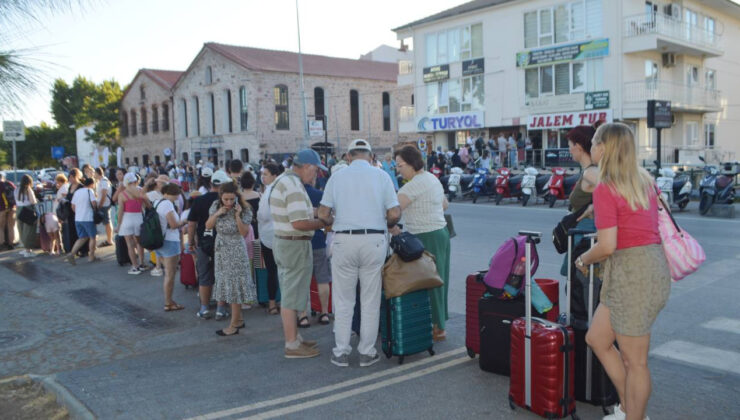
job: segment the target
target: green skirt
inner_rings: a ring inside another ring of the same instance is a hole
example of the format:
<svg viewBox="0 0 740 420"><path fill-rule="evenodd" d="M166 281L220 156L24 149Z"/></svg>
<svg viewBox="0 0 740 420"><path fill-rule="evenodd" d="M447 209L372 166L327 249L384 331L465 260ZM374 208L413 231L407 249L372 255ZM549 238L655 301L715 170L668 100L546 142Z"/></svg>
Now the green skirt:
<svg viewBox="0 0 740 420"><path fill-rule="evenodd" d="M19 231L20 237L21 242L24 248L28 249L32 249L39 248L39 238L38 234L37 229L38 224L30 225L20 221L19 217L22 207L23 206L19 206L16 211L16 219Z"/></svg>
<svg viewBox="0 0 740 420"><path fill-rule="evenodd" d="M426 250L435 256L437 270L444 284L440 287L429 290L429 294L431 303L432 317L433 324L437 325L439 329L445 329L445 324L448 319L448 296L449 282L450 260L450 240L447 227L441 229L425 233L415 234L422 242Z"/></svg>

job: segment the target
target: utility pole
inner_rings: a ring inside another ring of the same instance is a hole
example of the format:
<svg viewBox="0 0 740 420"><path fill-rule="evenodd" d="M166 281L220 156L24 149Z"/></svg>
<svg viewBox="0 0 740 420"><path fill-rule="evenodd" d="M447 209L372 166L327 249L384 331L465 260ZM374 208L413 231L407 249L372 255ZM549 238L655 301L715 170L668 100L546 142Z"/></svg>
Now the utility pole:
<svg viewBox="0 0 740 420"><path fill-rule="evenodd" d="M302 105L303 115L303 119L302 123L304 132L303 140L301 146L302 149L308 147L308 137L309 139L308 126L305 92L304 85L303 66L301 46L300 35L299 13L298 4L298 0L296 0L296 14L298 38L298 59L299 65L300 85Z"/></svg>

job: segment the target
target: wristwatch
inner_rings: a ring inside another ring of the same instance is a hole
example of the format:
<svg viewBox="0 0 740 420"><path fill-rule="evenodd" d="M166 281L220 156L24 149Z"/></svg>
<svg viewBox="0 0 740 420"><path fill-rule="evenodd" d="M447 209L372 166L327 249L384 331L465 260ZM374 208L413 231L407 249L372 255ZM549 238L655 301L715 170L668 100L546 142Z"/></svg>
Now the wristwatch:
<svg viewBox="0 0 740 420"><path fill-rule="evenodd" d="M584 268L585 266L582 260L581 256L579 256L575 261L575 265L579 268Z"/></svg>

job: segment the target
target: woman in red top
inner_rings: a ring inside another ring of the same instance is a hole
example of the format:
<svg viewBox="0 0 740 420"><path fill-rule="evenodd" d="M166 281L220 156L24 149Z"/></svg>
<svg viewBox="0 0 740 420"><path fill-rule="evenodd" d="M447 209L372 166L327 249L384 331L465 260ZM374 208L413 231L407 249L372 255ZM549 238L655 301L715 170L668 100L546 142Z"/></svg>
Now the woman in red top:
<svg viewBox="0 0 740 420"><path fill-rule="evenodd" d="M650 328L669 297L671 280L658 229L657 199L653 179L645 169L638 167L632 130L622 123L604 124L597 129L592 141L591 158L599 164L599 183L593 193L594 212L598 243L576 260L575 266L586 273L590 264L604 261L604 272L599 304L585 340L600 360L618 392L621 404L617 404L613 414L604 418L643 420L651 389L650 374L647 363L650 340ZM616 338L619 350L613 344Z"/></svg>

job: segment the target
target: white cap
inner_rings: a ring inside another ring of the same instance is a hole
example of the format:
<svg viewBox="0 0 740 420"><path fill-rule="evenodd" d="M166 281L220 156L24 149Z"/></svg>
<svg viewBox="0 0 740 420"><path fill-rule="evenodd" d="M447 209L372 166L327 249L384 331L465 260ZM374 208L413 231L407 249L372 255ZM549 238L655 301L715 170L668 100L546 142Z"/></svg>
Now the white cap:
<svg viewBox="0 0 740 420"><path fill-rule="evenodd" d="M230 182L232 182L232 180L225 171L221 170L219 170L215 172L211 178L211 181L213 185L221 185Z"/></svg>
<svg viewBox="0 0 740 420"><path fill-rule="evenodd" d="M348 151L357 150L361 150L372 151L370 145L366 140L362 139L354 139L350 144L348 148Z"/></svg>
<svg viewBox="0 0 740 420"><path fill-rule="evenodd" d="M137 177L134 173L130 172L129 172L125 174L124 177L123 181L124 185L128 185L128 184L137 182Z"/></svg>
<svg viewBox="0 0 740 420"><path fill-rule="evenodd" d="M211 178L213 175L214 174L212 169L207 167L204 167L201 172L201 175L202 177Z"/></svg>

